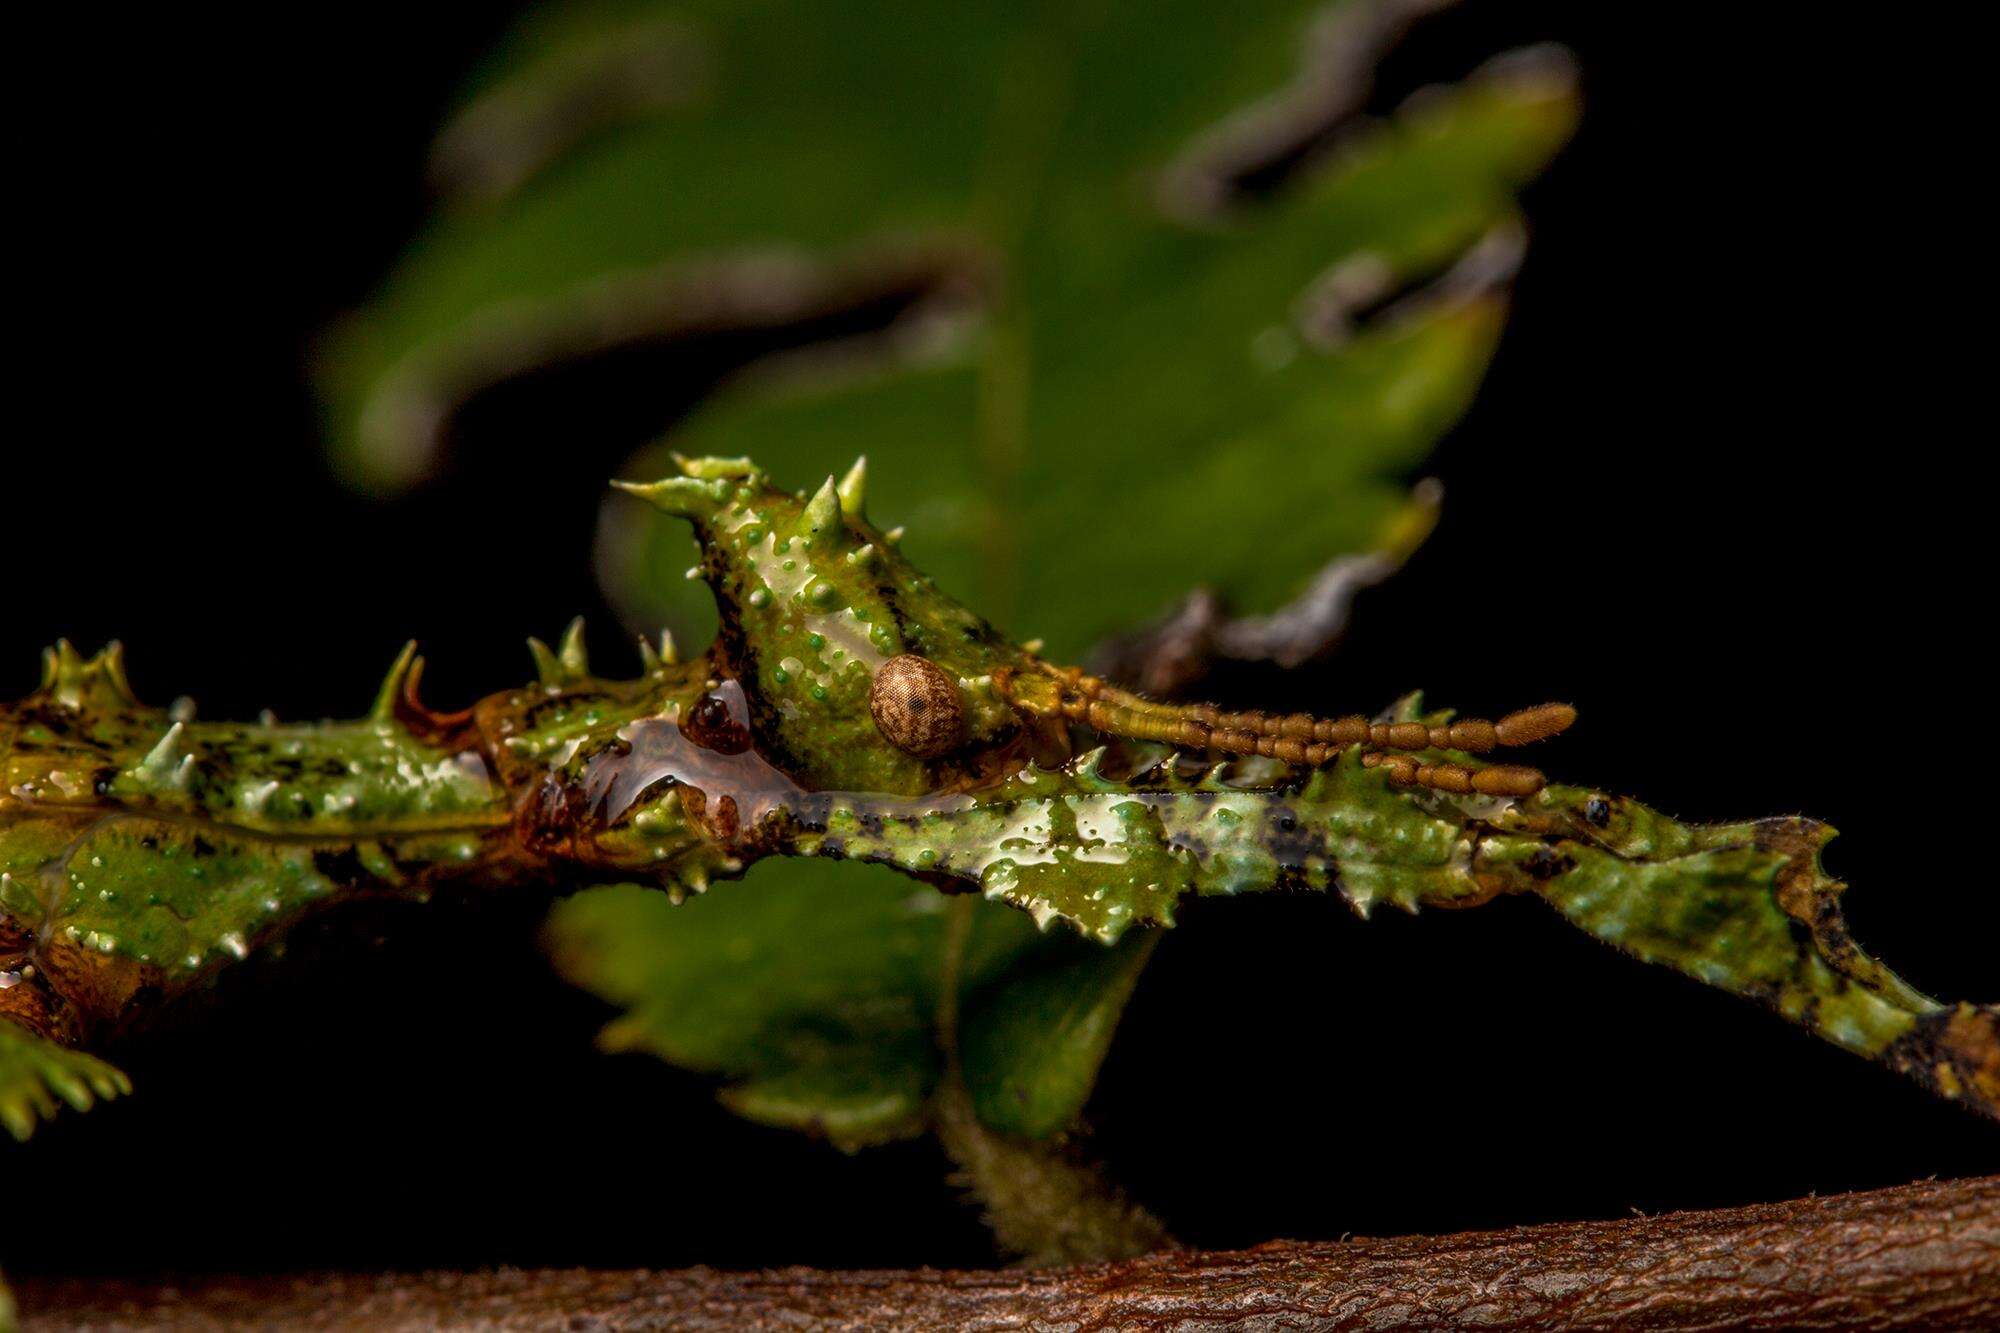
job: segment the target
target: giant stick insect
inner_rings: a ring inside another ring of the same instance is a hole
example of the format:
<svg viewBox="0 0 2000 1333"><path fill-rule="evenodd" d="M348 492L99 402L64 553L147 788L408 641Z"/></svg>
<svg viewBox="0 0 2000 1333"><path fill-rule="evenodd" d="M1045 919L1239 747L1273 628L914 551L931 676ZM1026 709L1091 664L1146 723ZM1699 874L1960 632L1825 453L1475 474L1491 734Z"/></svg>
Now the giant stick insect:
<svg viewBox="0 0 2000 1333"><path fill-rule="evenodd" d="M1487 723L1405 709L1391 718L1283 716L1151 702L1014 644L919 573L863 510L864 467L808 496L778 489L747 459L683 459L679 476L625 490L694 524L722 627L707 654L682 662L664 641L634 681L593 678L576 626L555 651L532 640L539 680L448 714L420 701L421 658L406 647L365 718L317 725L211 723L135 701L116 645L86 660L65 643L47 652L41 687L0 716L0 1115L18 1138L56 1109L127 1091L125 1076L84 1049L203 983L325 905L367 894L420 895L442 884L652 882L679 900L768 856L842 857L883 863L948 890L974 890L1110 944L1128 930L1169 926L1181 897L1284 888L1336 892L1364 916L1375 905L1474 904L1504 893L1534 893L1599 940L1745 996L1983 1113L2000 1117L2000 1008L1930 1000L1853 945L1818 859L1831 830L1796 817L1692 828L1609 794L1546 784L1540 772L1484 757L1562 731L1575 714L1550 704Z"/></svg>

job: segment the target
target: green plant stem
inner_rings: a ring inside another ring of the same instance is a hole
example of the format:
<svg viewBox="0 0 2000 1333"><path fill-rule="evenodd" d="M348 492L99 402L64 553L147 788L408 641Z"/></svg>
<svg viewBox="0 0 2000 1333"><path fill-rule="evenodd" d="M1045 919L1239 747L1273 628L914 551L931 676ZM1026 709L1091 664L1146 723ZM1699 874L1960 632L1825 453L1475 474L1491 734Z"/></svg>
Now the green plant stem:
<svg viewBox="0 0 2000 1333"><path fill-rule="evenodd" d="M1030 1267L1129 1258L1175 1244L1159 1220L1133 1202L1069 1138L1037 1143L998 1133L980 1123L964 1080L959 1049L960 974L976 898L961 896L953 900L945 944L938 1015L938 1039L945 1058L945 1073L932 1100L932 1127L955 1168L954 1180L975 1198L1000 1247Z"/></svg>

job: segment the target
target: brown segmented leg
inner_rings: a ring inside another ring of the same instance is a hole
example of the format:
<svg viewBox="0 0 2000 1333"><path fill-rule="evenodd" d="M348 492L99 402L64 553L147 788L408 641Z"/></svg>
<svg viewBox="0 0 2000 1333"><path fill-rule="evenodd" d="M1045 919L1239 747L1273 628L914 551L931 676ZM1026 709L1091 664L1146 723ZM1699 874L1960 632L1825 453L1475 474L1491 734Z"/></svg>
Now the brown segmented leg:
<svg viewBox="0 0 2000 1333"><path fill-rule="evenodd" d="M1359 715L1324 720L1305 714L1279 715L1258 711L1224 711L1211 704L1167 704L1149 700L1072 668L1037 663L1041 670L1061 683L1060 715L1110 735L1241 755L1259 755L1312 766L1324 764L1348 748L1362 746L1374 751L1448 749L1477 753L1529 744L1559 734L1576 720L1576 710L1568 704L1550 703L1510 713L1495 721L1465 719L1434 727L1418 722L1375 723ZM1431 765L1432 769L1472 772L1530 774L1535 771L1510 765L1470 771L1451 765Z"/></svg>
<svg viewBox="0 0 2000 1333"><path fill-rule="evenodd" d="M1546 785L1546 778L1537 770L1517 765L1496 765L1471 768L1449 763L1424 764L1409 755L1370 751L1362 755L1363 766L1386 768L1392 781L1400 785L1415 786L1457 794L1477 794L1512 797L1531 797Z"/></svg>

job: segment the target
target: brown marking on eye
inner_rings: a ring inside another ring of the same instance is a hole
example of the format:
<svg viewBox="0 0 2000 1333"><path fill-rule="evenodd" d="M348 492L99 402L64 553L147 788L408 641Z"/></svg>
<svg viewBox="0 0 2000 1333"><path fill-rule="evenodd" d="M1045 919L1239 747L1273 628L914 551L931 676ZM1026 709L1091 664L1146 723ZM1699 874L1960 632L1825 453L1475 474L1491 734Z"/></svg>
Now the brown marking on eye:
<svg viewBox="0 0 2000 1333"><path fill-rule="evenodd" d="M921 758L936 758L959 747L964 737L964 707L956 681L928 659L906 653L886 661L876 672L870 691L870 711L882 735L901 750Z"/></svg>

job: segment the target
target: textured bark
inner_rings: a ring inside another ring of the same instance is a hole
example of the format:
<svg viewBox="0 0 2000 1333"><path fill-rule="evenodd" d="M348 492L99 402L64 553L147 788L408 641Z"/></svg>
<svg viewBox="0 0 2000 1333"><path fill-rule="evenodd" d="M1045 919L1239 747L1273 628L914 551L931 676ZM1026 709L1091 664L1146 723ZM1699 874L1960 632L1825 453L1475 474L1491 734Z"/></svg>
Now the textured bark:
<svg viewBox="0 0 2000 1333"><path fill-rule="evenodd" d="M1166 1252L1118 1263L1036 1271L825 1271L794 1268L756 1273L553 1270L212 1280L168 1285L48 1278L19 1283L27 1329L251 1327L702 1329L742 1328L997 1329L1322 1328L1471 1327L1487 1329L2000 1328L2000 1176L1732 1209L1436 1237L1273 1243L1237 1252Z"/></svg>

